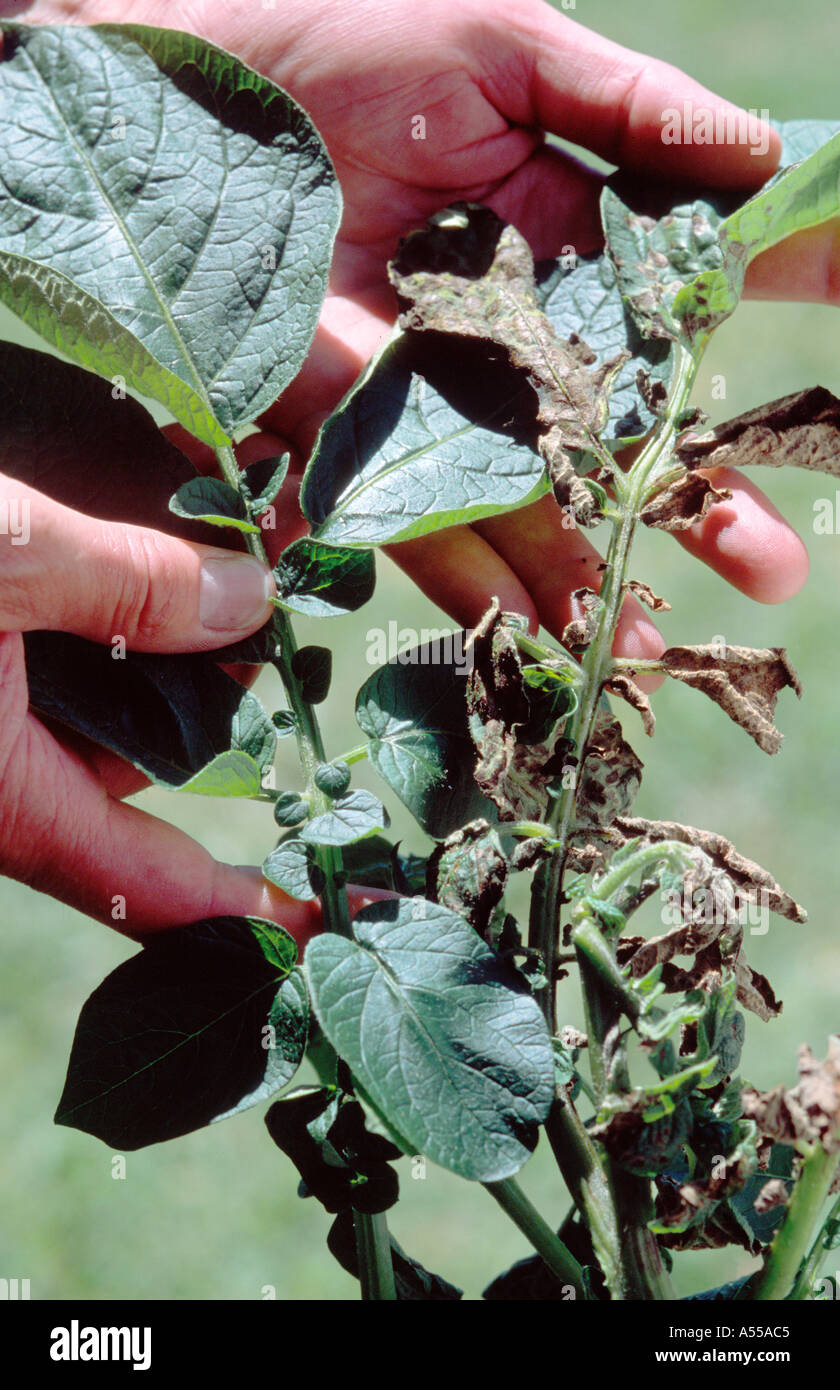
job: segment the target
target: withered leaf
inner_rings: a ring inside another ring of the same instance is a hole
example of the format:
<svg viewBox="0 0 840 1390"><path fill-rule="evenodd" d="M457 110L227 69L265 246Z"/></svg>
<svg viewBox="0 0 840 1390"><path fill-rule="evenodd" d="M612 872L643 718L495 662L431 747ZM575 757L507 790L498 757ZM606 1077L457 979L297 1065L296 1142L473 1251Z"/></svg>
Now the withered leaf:
<svg viewBox="0 0 840 1390"><path fill-rule="evenodd" d="M817 1060L807 1045L802 1044L799 1054L799 1083L787 1092L782 1085L762 1094L750 1086L742 1094L743 1113L753 1119L764 1136L782 1144L795 1145L802 1141L809 1143L820 1142L829 1153L840 1153L840 1037L833 1035L828 1040L827 1056L824 1061Z"/></svg>
<svg viewBox="0 0 840 1390"><path fill-rule="evenodd" d="M620 1096L611 1097L608 1103L609 1113L600 1112L597 1123L589 1128L589 1133L600 1141L615 1160L624 1168L633 1173L650 1176L666 1169L689 1137L692 1127L692 1113L687 1101L680 1100L672 1111L650 1122L643 1118L651 1103L649 1095L637 1088Z"/></svg>
<svg viewBox="0 0 840 1390"><path fill-rule="evenodd" d="M645 505L640 513L640 520L649 527L673 532L687 529L701 520L713 505L731 498L731 491L725 488L717 490L703 474L687 473L657 494Z"/></svg>
<svg viewBox="0 0 840 1390"><path fill-rule="evenodd" d="M788 1189L783 1180L776 1178L771 1178L764 1184L754 1203L755 1209L759 1214L763 1214L787 1203L788 1197Z"/></svg>
<svg viewBox="0 0 840 1390"><path fill-rule="evenodd" d="M762 750L773 755L780 749L782 738L773 721L778 692L789 686L801 697L801 685L784 649L754 649L736 646L722 647L718 644L669 648L659 659L668 675L684 684L700 690L719 705L737 723L747 731Z"/></svg>
<svg viewBox="0 0 840 1390"><path fill-rule="evenodd" d="M675 451L677 458L689 468L726 466L739 467L761 465L777 467L790 465L840 476L840 400L825 388L818 386L797 392L746 412L701 435L682 436Z"/></svg>
<svg viewBox="0 0 840 1390"><path fill-rule="evenodd" d="M550 764L562 739L563 724L558 722L546 742L524 743L519 736L530 721L532 712L511 622L495 601L470 637L473 667L467 680L466 697L469 727L478 756L474 774L478 786L496 804L501 820L542 820L548 805L547 787L555 775Z"/></svg>
<svg viewBox="0 0 840 1390"><path fill-rule="evenodd" d="M582 610L582 616L573 619L565 625L561 637L562 644L571 650L587 647L596 634L600 604L597 592L586 586L574 590L570 597Z"/></svg>
<svg viewBox="0 0 840 1390"><path fill-rule="evenodd" d="M608 685L609 689L622 697L640 713L645 733L652 738L655 728L655 719L649 698L641 689L631 677L629 673L616 673L609 678Z"/></svg>
<svg viewBox="0 0 840 1390"><path fill-rule="evenodd" d="M578 339L560 340L538 303L531 250L522 235L484 206L458 203L434 216L427 225L403 240L388 270L401 307L400 326L413 331L441 333L480 340L503 353L513 369L524 374L536 395L541 451L559 503L573 508L576 519L586 526L598 520L597 502L576 471L571 456L574 452L598 450L597 440L608 422L608 390L630 353L623 352L592 370L595 355Z"/></svg>
<svg viewBox="0 0 840 1390"><path fill-rule="evenodd" d="M507 875L507 863L496 831L484 819L469 823L436 846L427 862L427 880L426 889L428 898L461 914L482 937L487 931L494 911L503 897Z"/></svg>
<svg viewBox="0 0 840 1390"><path fill-rule="evenodd" d="M714 832L669 821L654 821L621 815L616 820L612 829L629 840L640 836L647 841L673 840L699 848L711 859L716 867L723 870L736 890L735 907L740 906L740 899L757 902L793 922L802 923L807 920L807 914L775 880L771 874L757 863L740 854L726 838Z"/></svg>
<svg viewBox="0 0 840 1390"><path fill-rule="evenodd" d="M671 604L661 597L655 594L651 587L645 581L633 580L627 580L626 586L633 594L655 612L667 611L671 609Z"/></svg>
<svg viewBox="0 0 840 1390"><path fill-rule="evenodd" d="M626 814L640 787L643 764L629 744L624 740L619 721L612 715L599 709L587 748L578 784L575 811L577 838L581 839L580 830L589 827L608 827L617 817Z"/></svg>

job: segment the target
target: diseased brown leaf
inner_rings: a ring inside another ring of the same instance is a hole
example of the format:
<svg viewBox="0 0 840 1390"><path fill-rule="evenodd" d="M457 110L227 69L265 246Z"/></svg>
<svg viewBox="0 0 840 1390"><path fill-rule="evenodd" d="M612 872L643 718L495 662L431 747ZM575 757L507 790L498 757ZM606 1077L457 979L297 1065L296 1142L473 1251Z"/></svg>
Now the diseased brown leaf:
<svg viewBox="0 0 840 1390"><path fill-rule="evenodd" d="M503 898L507 876L507 862L497 834L485 819L469 823L437 845L427 861L426 889L429 899L449 908L464 917L480 935L485 936L494 912Z"/></svg>
<svg viewBox="0 0 840 1390"><path fill-rule="evenodd" d="M731 491L725 488L717 490L703 474L688 474L678 479L652 498L643 508L639 515L642 522L649 527L669 531L685 530L703 519L711 507L717 503L731 498Z"/></svg>
<svg viewBox="0 0 840 1390"><path fill-rule="evenodd" d="M802 1044L799 1054L799 1081L796 1087L787 1091L781 1085L764 1094L749 1086L742 1093L743 1113L754 1119L764 1138L791 1145L820 1142L828 1153L840 1153L840 1037L833 1035L828 1040L827 1056L823 1062L816 1059L807 1045Z"/></svg>
<svg viewBox="0 0 840 1390"><path fill-rule="evenodd" d="M741 1190L756 1169L756 1153L753 1143L748 1139L738 1145L733 1153L724 1159L717 1158L706 1174L696 1175L682 1185L664 1173L656 1178L656 1222L660 1241L671 1248L718 1248L730 1244L750 1246L745 1233L722 1204L728 1196ZM781 1183L785 1200L788 1193Z"/></svg>
<svg viewBox="0 0 840 1390"><path fill-rule="evenodd" d="M388 270L401 306L400 326L416 332L437 332L484 341L503 352L513 368L524 374L536 395L541 450L560 506L572 506L576 519L584 525L595 524L599 515L596 500L575 470L570 454L599 448L596 441L607 423L609 390L615 375L629 356L625 351L592 371L595 355L577 336L565 341L558 338L537 299L531 250L522 235L484 206L459 203L435 215L424 228L404 238Z"/></svg>
<svg viewBox="0 0 840 1390"><path fill-rule="evenodd" d="M588 828L608 828L617 817L626 813L640 788L643 764L623 737L619 720L600 709L596 716L593 732L588 744L578 783L575 812L577 842L589 840Z"/></svg>
<svg viewBox="0 0 840 1390"><path fill-rule="evenodd" d="M586 648L596 635L600 602L597 593L589 587L580 587L572 592L571 598L583 611L583 615L570 621L564 628L561 637L562 644L571 650Z"/></svg>
<svg viewBox="0 0 840 1390"><path fill-rule="evenodd" d="M669 611L672 605L663 598L655 594L651 587L645 581L633 580L627 580L626 585L627 589L648 606L653 612Z"/></svg>
<svg viewBox="0 0 840 1390"><path fill-rule="evenodd" d="M755 862L740 854L726 838L713 832L669 821L654 821L620 815L611 827L616 835L623 836L625 841L639 836L648 841L673 840L700 848L719 870L723 870L735 889L735 908L740 909L741 901L756 902L793 922L802 923L807 920L807 914L775 880L771 874Z"/></svg>
<svg viewBox="0 0 840 1390"><path fill-rule="evenodd" d="M521 665L513 630L495 599L470 638L474 659L466 690L469 727L478 756L474 775L479 786L496 805L502 820L542 820L548 805L547 784L555 777L550 763L562 739L562 724L557 724L548 742L528 744L519 741L518 732L528 722L531 712L523 682Z"/></svg>
<svg viewBox="0 0 840 1390"><path fill-rule="evenodd" d="M682 683L700 690L719 705L737 723L747 731L762 750L772 754L780 749L782 738L773 721L778 692L789 686L801 697L801 685L784 649L756 649L708 644L669 648L659 659L666 673Z"/></svg>
<svg viewBox="0 0 840 1390"><path fill-rule="evenodd" d="M760 1214L764 1214L782 1205L786 1205L788 1198L788 1190L785 1183L781 1179L771 1178L762 1187L753 1205L755 1210Z"/></svg>
<svg viewBox="0 0 840 1390"><path fill-rule="evenodd" d="M691 434L682 436L675 451L677 458L689 468L726 466L739 467L761 465L777 467L790 465L840 476L840 400L825 388L819 386L794 393L744 413L701 435Z"/></svg>
<svg viewBox="0 0 840 1390"><path fill-rule="evenodd" d="M652 738L655 728L655 719L649 698L627 673L616 673L610 677L608 684L609 689L622 697L640 713L645 733Z"/></svg>

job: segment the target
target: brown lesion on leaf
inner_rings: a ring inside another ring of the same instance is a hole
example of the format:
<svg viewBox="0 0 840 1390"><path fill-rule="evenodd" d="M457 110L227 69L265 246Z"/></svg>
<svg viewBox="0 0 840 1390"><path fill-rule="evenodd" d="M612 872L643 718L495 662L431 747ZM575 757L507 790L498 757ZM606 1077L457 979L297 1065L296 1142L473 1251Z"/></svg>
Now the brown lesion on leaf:
<svg viewBox="0 0 840 1390"><path fill-rule="evenodd" d="M591 831L611 826L616 819L628 811L640 787L643 764L632 748L624 739L619 721L612 715L600 709L596 716L592 734L588 742L579 779L575 807L575 838L578 843L594 838Z"/></svg>
<svg viewBox="0 0 840 1390"><path fill-rule="evenodd" d="M494 913L503 899L508 870L508 864L496 833L485 819L469 822L437 845L427 861L426 893L429 899L451 909L465 918L481 936L486 936Z"/></svg>
<svg viewBox="0 0 840 1390"><path fill-rule="evenodd" d="M779 467L790 465L840 476L840 400L824 387L816 386L784 397L744 413L701 435L689 434L681 436L675 451L677 459L689 469L725 466L738 468L756 465Z"/></svg>
<svg viewBox="0 0 840 1390"><path fill-rule="evenodd" d="M801 685L784 649L755 649L729 645L722 651L718 644L671 647L658 659L664 671L674 679L700 690L719 705L732 719L747 731L762 750L771 754L778 752L783 737L773 723L777 696L782 689L790 687L801 697Z"/></svg>
<svg viewBox="0 0 840 1390"><path fill-rule="evenodd" d="M636 596L640 601L644 603L654 612L671 611L671 604L656 594L646 582L638 580L626 580L626 588Z"/></svg>
<svg viewBox="0 0 840 1390"><path fill-rule="evenodd" d="M833 1035L828 1040L827 1057L822 1061L816 1059L808 1046L803 1043L799 1053L799 1083L789 1091L780 1085L763 1094L751 1086L742 1091L743 1113L755 1121L765 1141L782 1143L800 1148L819 1142L828 1153L840 1154L840 1037Z"/></svg>
<svg viewBox="0 0 840 1390"><path fill-rule="evenodd" d="M583 617L573 619L565 625L561 637L561 643L571 651L583 650L594 638L597 631L600 604L598 594L587 586L575 589L570 596L583 610Z"/></svg>
<svg viewBox="0 0 840 1390"><path fill-rule="evenodd" d="M654 496L640 511L640 520L649 527L673 532L687 529L703 519L711 507L722 501L729 500L732 495L729 489L718 489L702 474L687 473Z"/></svg>
<svg viewBox="0 0 840 1390"><path fill-rule="evenodd" d="M596 367L596 355L575 335L565 342L558 337L538 302L532 254L524 236L485 207L459 202L433 217L425 227L403 239L388 270L401 307L400 326L409 331L442 333L480 341L497 354L501 351L513 370L524 375L536 396L539 445L559 505L571 508L578 523L596 525L600 515L596 498L577 472L572 455L588 451L604 462L605 451L598 441L608 421L609 392L616 375L630 355L626 350Z"/></svg>
<svg viewBox="0 0 840 1390"><path fill-rule="evenodd" d="M655 719L649 698L636 683L628 673L617 673L611 676L607 684L609 689L623 698L637 710L641 716L645 733L652 738L655 728Z"/></svg>
<svg viewBox="0 0 840 1390"><path fill-rule="evenodd" d="M649 843L671 840L699 849L710 859L714 867L723 872L733 886L735 911L739 910L742 902L759 902L773 912L799 925L807 920L807 912L776 881L766 869L737 851L730 841L715 832L670 821L656 821L622 815L616 819L611 828L614 847L638 837Z"/></svg>
<svg viewBox="0 0 840 1390"><path fill-rule="evenodd" d="M497 806L501 820L543 820L548 804L547 786L555 775L551 765L562 739L562 723L557 725L545 743L523 744L518 735L530 719L531 711L524 685L521 663L513 629L495 600L469 639L473 652L473 668L468 678L466 695L469 727L478 756L473 776L480 788Z"/></svg>

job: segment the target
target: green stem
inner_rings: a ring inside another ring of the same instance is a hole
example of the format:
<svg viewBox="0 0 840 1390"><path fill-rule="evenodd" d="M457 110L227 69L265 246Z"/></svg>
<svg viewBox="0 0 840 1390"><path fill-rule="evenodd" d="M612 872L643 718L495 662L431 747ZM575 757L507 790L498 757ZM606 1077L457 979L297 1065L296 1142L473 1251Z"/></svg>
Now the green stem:
<svg viewBox="0 0 840 1390"><path fill-rule="evenodd" d="M574 1287L578 1295L586 1299L585 1282L581 1266L571 1253L531 1203L513 1178L482 1184L527 1238L548 1267L563 1283Z"/></svg>
<svg viewBox="0 0 840 1390"><path fill-rule="evenodd" d="M840 1198L839 1196L822 1225L809 1253L800 1271L793 1289L787 1301L801 1300L809 1298L826 1255L831 1247L826 1242L826 1233L828 1228L837 1224L840 1219Z"/></svg>
<svg viewBox="0 0 840 1390"><path fill-rule="evenodd" d="M608 1284L612 1286L617 1280L620 1268L620 1244L616 1216L608 1183L597 1152L581 1121L575 1106L565 1093L558 1093L544 1127L556 1161L575 1204L588 1226L594 1251Z"/></svg>
<svg viewBox="0 0 840 1390"><path fill-rule="evenodd" d="M363 1301L397 1301L392 1262L390 1238L384 1213L373 1215L362 1214L354 1210L353 1215L356 1238L360 1281Z"/></svg>
<svg viewBox="0 0 840 1390"><path fill-rule="evenodd" d="M369 755L369 743L364 743L341 755L333 761L342 762L351 765L366 759Z"/></svg>
<svg viewBox="0 0 840 1390"><path fill-rule="evenodd" d="M819 1220L840 1160L840 1154L827 1152L821 1143L812 1145L804 1160L801 1171L787 1206L782 1223L775 1236L762 1269L746 1295L752 1301L780 1301L787 1298L799 1281L797 1277L815 1226Z"/></svg>
<svg viewBox="0 0 840 1390"><path fill-rule="evenodd" d="M297 647L288 613L275 607L272 625L276 641L273 663L279 674L291 709L295 715L298 752L306 783L306 793L314 815L327 813L332 800L315 785L315 773L319 763L326 761L322 736L314 708L303 696L302 686L291 668ZM395 1299L390 1239L384 1214L375 1216L354 1211L354 1222L363 1299ZM341 879L342 859L340 849L319 845L315 850L316 862L323 872L324 884L321 896L322 919L326 929L350 938L351 932L347 895ZM233 449L224 447L216 451L224 478L239 492L240 473ZM261 534L246 533L248 549L253 556L270 567Z"/></svg>

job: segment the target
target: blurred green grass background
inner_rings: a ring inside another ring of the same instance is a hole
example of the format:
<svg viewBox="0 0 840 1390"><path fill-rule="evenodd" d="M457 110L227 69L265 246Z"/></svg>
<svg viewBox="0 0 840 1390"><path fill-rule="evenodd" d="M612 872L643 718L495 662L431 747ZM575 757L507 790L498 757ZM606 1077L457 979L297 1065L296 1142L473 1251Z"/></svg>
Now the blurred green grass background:
<svg viewBox="0 0 840 1390"><path fill-rule="evenodd" d="M95 1139L51 1124L79 1008L92 987L135 947L76 912L3 879L0 954L0 1277L29 1278L33 1298L184 1299L343 1299L357 1297L357 1285L337 1267L322 1243L331 1219L312 1201L299 1201L292 1166L268 1141L259 1109L164 1146L126 1156L126 1179L112 1178L112 1153ZM804 592L781 607L758 607L678 550L668 536L645 532L637 544L632 571L674 604L660 624L669 642L704 642L721 632L730 643L787 647L804 683L803 703L783 694L777 720L786 737L779 757L770 759L704 697L674 685L656 694L657 738L648 743L632 713L624 727L647 766L638 812L717 829L770 869L809 910L809 924L796 928L774 917L768 934L750 939L750 956L786 1001L780 1021L764 1025L750 1016L742 1073L761 1087L793 1080L800 1041L824 1052L826 1034L840 1025L836 1001L840 954L835 921L840 882L836 837L839 761L837 736L839 538L812 535L813 499L835 494L830 478L766 470L758 481L809 544L813 570ZM709 0L703 6L672 0L629 6L625 0L582 0L568 16L627 45L667 59L745 107L768 108L774 117L837 116L834 3L806 0L794 9L782 0ZM748 304L716 336L703 369L698 401L716 420L814 382L840 391L837 311L819 306ZM391 1227L407 1251L478 1297L488 1280L529 1249L483 1191L429 1165L424 1180L414 1180L406 1159L400 1165L403 1200L391 1215ZM440 626L443 619L392 564L380 559L377 596L360 614L320 627L300 623L302 640L329 640L336 651L336 680L324 717L327 748L336 754L360 741L347 698L368 674L366 632L397 618L401 626ZM264 806L230 805L148 791L139 804L187 829L221 859L259 863L273 843L273 824ZM683 1295L749 1270L749 1258L733 1250L687 1254L676 1262L677 1289ZM567 1204L545 1145L521 1174L523 1184L549 1220L560 1222ZM421 837L390 797L396 833L420 849ZM574 983L563 987L567 1021L582 1023ZM277 785L295 784L292 754L284 752ZM726 401L711 399L711 377L725 376ZM376 789L373 774L362 766L356 782ZM264 677L261 692L270 701L272 677Z"/></svg>

